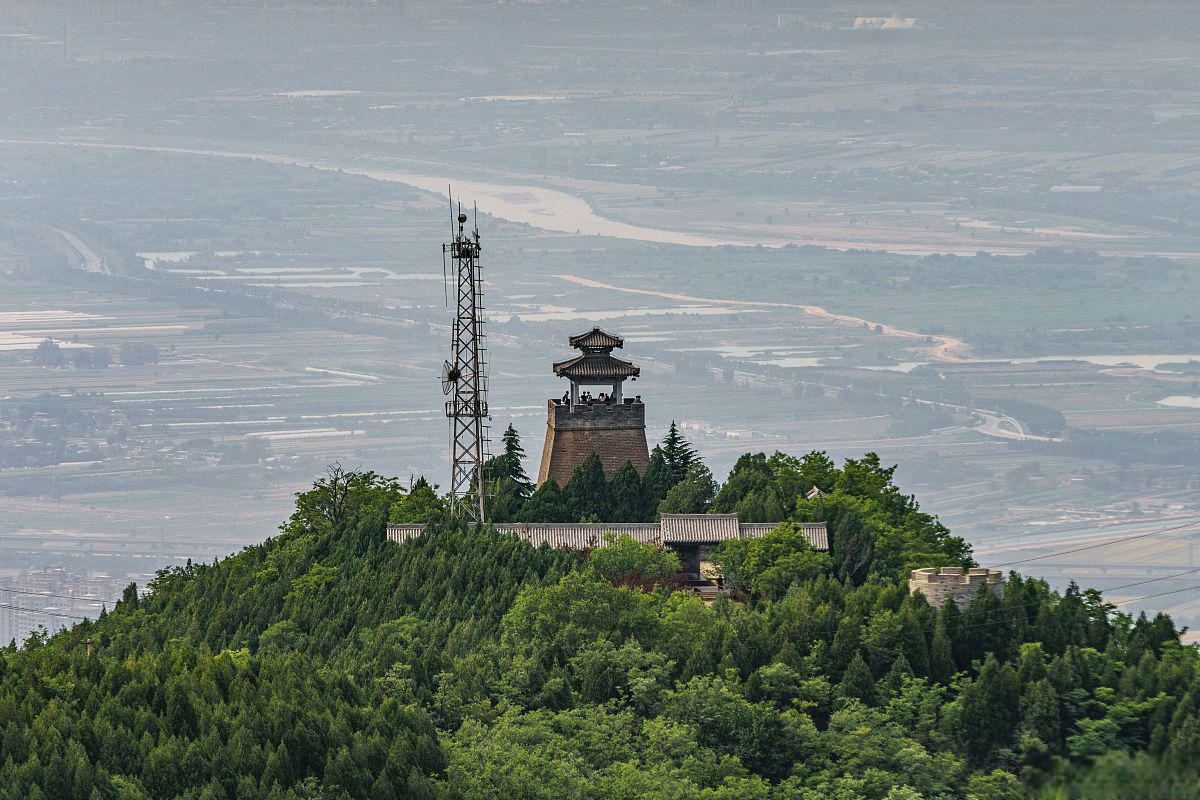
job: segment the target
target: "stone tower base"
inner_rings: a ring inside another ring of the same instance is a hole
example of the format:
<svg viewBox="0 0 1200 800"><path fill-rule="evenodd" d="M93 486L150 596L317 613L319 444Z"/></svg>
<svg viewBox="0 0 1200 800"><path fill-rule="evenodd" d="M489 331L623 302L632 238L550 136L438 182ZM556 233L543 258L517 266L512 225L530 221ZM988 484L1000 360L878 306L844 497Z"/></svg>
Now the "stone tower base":
<svg viewBox="0 0 1200 800"><path fill-rule="evenodd" d="M600 457L606 476L610 478L625 461L631 461L639 473L644 473L649 457L645 428L645 406L640 402L613 404L583 404L568 406L556 400L549 400L547 414L547 430L538 479L538 485L552 477L560 486L565 485L576 468L594 451Z"/></svg>

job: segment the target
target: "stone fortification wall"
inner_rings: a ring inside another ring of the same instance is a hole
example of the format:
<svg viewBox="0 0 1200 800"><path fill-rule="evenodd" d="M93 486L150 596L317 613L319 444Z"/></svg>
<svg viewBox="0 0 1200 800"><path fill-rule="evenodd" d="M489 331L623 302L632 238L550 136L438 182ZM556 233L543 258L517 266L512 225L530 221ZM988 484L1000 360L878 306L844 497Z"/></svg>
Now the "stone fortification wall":
<svg viewBox="0 0 1200 800"><path fill-rule="evenodd" d="M645 405L640 402L613 404L579 404L571 407L551 399L547 409L547 431L538 478L539 484L552 477L561 487L567 482L575 469L593 452L597 453L609 478L628 459L640 473L644 472L649 458L645 429Z"/></svg>
<svg viewBox="0 0 1200 800"><path fill-rule="evenodd" d="M976 595L980 586L987 586L998 593L1003 579L1003 571L981 568L974 568L967 570L955 567L913 569L910 577L909 586L909 593L921 592L932 606L940 607L949 597L961 608L966 607Z"/></svg>

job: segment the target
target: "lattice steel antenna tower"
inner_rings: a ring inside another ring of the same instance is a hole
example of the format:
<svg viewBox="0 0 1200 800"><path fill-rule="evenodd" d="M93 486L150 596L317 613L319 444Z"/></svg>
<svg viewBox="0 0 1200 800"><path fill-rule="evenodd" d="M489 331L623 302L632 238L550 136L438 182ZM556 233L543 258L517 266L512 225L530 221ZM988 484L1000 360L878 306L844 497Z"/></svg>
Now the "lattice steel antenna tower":
<svg viewBox="0 0 1200 800"><path fill-rule="evenodd" d="M444 271L448 254L455 275L457 310L452 329L452 355L444 364L442 374L442 391L451 398L444 404L449 419L451 462L451 512L483 523L485 515L483 466L488 454L488 424L486 350L483 329L482 281L479 262L481 247L476 215L474 231L463 231L468 218L459 202L456 228L452 220L452 242L443 246ZM454 204L451 197L451 212L453 221Z"/></svg>

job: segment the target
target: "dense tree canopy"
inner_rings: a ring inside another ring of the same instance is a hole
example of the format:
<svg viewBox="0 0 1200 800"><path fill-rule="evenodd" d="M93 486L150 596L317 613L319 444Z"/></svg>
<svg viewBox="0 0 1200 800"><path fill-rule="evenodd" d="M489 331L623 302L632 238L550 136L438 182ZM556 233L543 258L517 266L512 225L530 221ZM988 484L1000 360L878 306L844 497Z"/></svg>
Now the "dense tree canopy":
<svg viewBox="0 0 1200 800"><path fill-rule="evenodd" d="M1043 581L1010 574L998 593L984 589L968 605L935 607L907 591L902 572L910 563L965 563L970 550L893 486L891 472L871 456L836 467L820 454L745 459L734 505L755 492L787 498L790 520L765 537L720 549L720 557L743 598L706 604L692 593L671 590L672 554L626 538L590 555L533 547L515 538L440 517L433 487L418 480L410 489L370 473L332 474L298 498L297 512L277 536L220 562L162 570L142 597L134 587L101 619L0 651L0 800L300 800L541 798L763 800L1011 800L1035 794L1054 799L1197 797L1196 755L1200 750L1200 659L1165 616L1130 618L1089 590L1054 591ZM385 521L410 514L431 520L424 535L399 545L385 541ZM814 553L797 523L818 518L830 520L831 553ZM527 501L563 506L563 490L548 482ZM631 502L632 479L617 495L612 476L610 502ZM800 500L814 484L826 494Z"/></svg>

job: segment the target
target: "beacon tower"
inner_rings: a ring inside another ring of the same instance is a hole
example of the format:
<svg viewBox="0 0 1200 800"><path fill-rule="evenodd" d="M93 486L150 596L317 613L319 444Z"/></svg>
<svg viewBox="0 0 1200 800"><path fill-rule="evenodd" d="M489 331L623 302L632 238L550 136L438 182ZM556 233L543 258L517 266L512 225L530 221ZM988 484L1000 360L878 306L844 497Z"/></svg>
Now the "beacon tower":
<svg viewBox="0 0 1200 800"><path fill-rule="evenodd" d="M645 428L645 409L640 397L627 397L623 386L625 379L636 380L641 370L632 363L614 356L611 351L623 347L623 338L596 328L569 338L569 343L581 354L553 364L553 374L569 380L569 389L562 397L548 400L546 436L538 478L538 485L551 478L561 486L567 482L575 469L594 451L599 457L609 478L628 459L640 473L645 471L649 458Z"/></svg>

